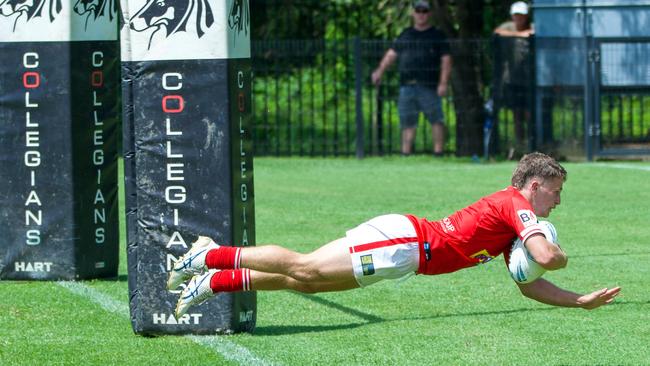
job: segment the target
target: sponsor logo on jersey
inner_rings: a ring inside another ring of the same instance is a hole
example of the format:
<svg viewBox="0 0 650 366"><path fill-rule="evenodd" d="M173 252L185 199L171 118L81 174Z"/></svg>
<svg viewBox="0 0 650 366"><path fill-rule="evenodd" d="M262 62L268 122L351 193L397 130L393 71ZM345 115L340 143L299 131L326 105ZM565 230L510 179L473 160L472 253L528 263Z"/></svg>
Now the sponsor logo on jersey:
<svg viewBox="0 0 650 366"><path fill-rule="evenodd" d="M373 262L372 255L370 254L368 255L364 255L360 257L360 259L364 276L373 275L375 272L374 264Z"/></svg>
<svg viewBox="0 0 650 366"><path fill-rule="evenodd" d="M526 228L537 223L537 219L535 214L530 210L517 210L517 215L525 228Z"/></svg>
<svg viewBox="0 0 650 366"><path fill-rule="evenodd" d="M495 257L489 254L486 249L484 249L480 251L471 255L470 256L470 257L478 260L482 264L486 263L490 261Z"/></svg>
<svg viewBox="0 0 650 366"><path fill-rule="evenodd" d="M447 217L446 217L442 219L443 226L443 230L446 232L453 232L456 230L453 224L449 218Z"/></svg>

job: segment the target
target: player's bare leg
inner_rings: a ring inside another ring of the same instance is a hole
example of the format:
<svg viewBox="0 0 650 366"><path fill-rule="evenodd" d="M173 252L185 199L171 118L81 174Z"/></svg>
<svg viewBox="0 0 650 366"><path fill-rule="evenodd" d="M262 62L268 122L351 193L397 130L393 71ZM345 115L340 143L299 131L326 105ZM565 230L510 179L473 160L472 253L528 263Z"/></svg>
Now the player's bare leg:
<svg viewBox="0 0 650 366"><path fill-rule="evenodd" d="M275 290L288 289L309 293L328 291L341 291L359 287L354 275L348 248L338 239L308 254L301 254L276 245L240 248L232 247L220 247L209 251L204 261L209 271L193 277L182 292L176 307L176 317L182 317L191 306L199 304L219 292L227 292L257 290Z"/></svg>
<svg viewBox="0 0 650 366"><path fill-rule="evenodd" d="M250 270L251 290L270 291L287 289L305 293L313 293L339 291L354 289L360 286L354 277L346 280L342 280L331 282L306 282L300 281L288 276L280 274L261 272Z"/></svg>
<svg viewBox="0 0 650 366"><path fill-rule="evenodd" d="M354 279L353 269L348 247L341 243L342 239L337 239L308 254L301 254L279 246L272 245L242 248L240 267L247 268L261 272L282 274L301 282L310 283L321 283L344 282Z"/></svg>

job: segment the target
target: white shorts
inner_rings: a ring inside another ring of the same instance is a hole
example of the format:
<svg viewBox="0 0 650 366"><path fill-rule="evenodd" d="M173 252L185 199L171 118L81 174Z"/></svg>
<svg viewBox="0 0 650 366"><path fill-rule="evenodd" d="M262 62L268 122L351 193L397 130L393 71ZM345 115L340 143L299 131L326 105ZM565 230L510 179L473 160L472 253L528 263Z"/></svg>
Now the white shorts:
<svg viewBox="0 0 650 366"><path fill-rule="evenodd" d="M412 223L405 215L390 214L374 218L347 232L345 241L349 248L355 278L361 287L367 286L384 279L397 279L416 272L419 264L419 251L417 235Z"/></svg>

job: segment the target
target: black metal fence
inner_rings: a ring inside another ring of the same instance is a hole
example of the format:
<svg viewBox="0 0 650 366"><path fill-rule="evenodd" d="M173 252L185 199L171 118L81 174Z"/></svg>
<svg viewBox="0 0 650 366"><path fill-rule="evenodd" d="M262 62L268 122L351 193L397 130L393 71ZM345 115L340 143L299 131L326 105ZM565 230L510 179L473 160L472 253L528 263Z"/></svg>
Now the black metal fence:
<svg viewBox="0 0 650 366"><path fill-rule="evenodd" d="M595 155L613 155L643 153L650 155L650 38L627 38L595 39L593 47L597 51L592 59L596 70L595 82L597 86L594 96L596 100L595 110L594 131L591 131L596 138Z"/></svg>
<svg viewBox="0 0 650 366"><path fill-rule="evenodd" d="M392 45L392 41L362 40L357 38L345 41L303 40L256 41L252 43L252 51L254 74L253 96L255 124L253 134L256 155L296 155L321 156L394 154L400 151L400 131L397 107L397 97L399 86L399 76L395 65L386 73L380 86L372 85L370 76L386 51ZM445 151L451 153L455 152L456 134L456 115L454 111L454 101L463 96L450 95L442 99L447 133ZM420 116L417 135L414 145L414 153L432 152L431 126ZM481 63L489 64L484 47L489 47L489 42L473 42L476 49L475 55Z"/></svg>
<svg viewBox="0 0 650 366"><path fill-rule="evenodd" d="M411 23L412 1L394 0L315 1L311 0L256 0L250 2L252 18L252 40L270 39L277 40L312 39L346 40L358 37L365 39L394 39L407 26ZM488 33L507 18L510 5L510 1L491 1L480 5L482 10L480 22ZM451 7L457 6L452 3Z"/></svg>
<svg viewBox="0 0 650 366"><path fill-rule="evenodd" d="M253 132L255 153L261 155L349 155L354 153L357 132L355 122L356 118L355 103L356 98L353 47L352 42L326 41L289 41L253 42L252 48L254 71L253 99L255 124Z"/></svg>
<svg viewBox="0 0 650 366"><path fill-rule="evenodd" d="M256 155L342 156L395 154L400 152L400 131L397 104L399 81L396 66L387 72L380 87L372 85L370 75L392 41L353 39L337 41L298 40L253 41L252 46L254 77L253 93L254 113L253 139ZM650 90L645 79L637 77L637 82L631 84L630 75L613 72L627 67L614 52L623 52L624 48L609 47L607 57L598 62L597 109L592 119L585 115L585 65L574 58L583 52L572 40L553 41L554 63L543 63L544 55L535 55L538 40L498 37L484 40L464 41L464 47L471 49L470 63L481 69L478 85L481 100L471 108L483 108L483 102L494 101L493 127L490 140L490 154L504 156L524 153L535 149L565 155L584 155L589 136L598 136L600 147L649 146L650 140ZM468 106L466 96L453 90L443 100L446 131L445 153L454 154L459 141L458 116L466 111L458 105ZM432 147L431 126L420 115L414 153L430 153ZM477 75L464 75L455 70L452 77L456 86ZM575 67L558 67L561 62L575 63ZM650 42L636 46L643 54ZM459 45L452 41L452 50ZM486 121L490 115L482 114Z"/></svg>
<svg viewBox="0 0 650 366"><path fill-rule="evenodd" d="M614 39L547 38L535 40L536 60L532 70L537 73L534 93L535 129L542 132L535 140L539 145L568 154L593 156L650 154L650 77L647 71L650 57L650 38L627 37Z"/></svg>

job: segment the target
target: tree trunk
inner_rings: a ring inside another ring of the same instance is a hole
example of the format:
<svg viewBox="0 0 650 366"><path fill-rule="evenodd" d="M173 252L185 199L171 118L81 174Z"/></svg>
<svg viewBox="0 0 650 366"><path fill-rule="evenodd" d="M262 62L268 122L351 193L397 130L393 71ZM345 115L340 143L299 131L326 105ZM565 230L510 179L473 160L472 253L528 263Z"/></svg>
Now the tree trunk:
<svg viewBox="0 0 650 366"><path fill-rule="evenodd" d="M476 53L481 51L477 48L478 42L460 41L452 46L452 55L454 62L454 68L452 74L452 83L454 107L456 115L456 156L464 156L481 155L483 150L483 124L484 120L483 99L478 74L482 67L477 61Z"/></svg>
<svg viewBox="0 0 650 366"><path fill-rule="evenodd" d="M480 41L483 28L483 2L468 0L457 0L452 9L447 0L433 0L434 12L438 26L443 29L449 37L454 39L451 44L453 63L451 83L456 117L456 155L461 156L481 155L483 148L483 126L484 118L481 76L482 72L482 54L484 50Z"/></svg>

